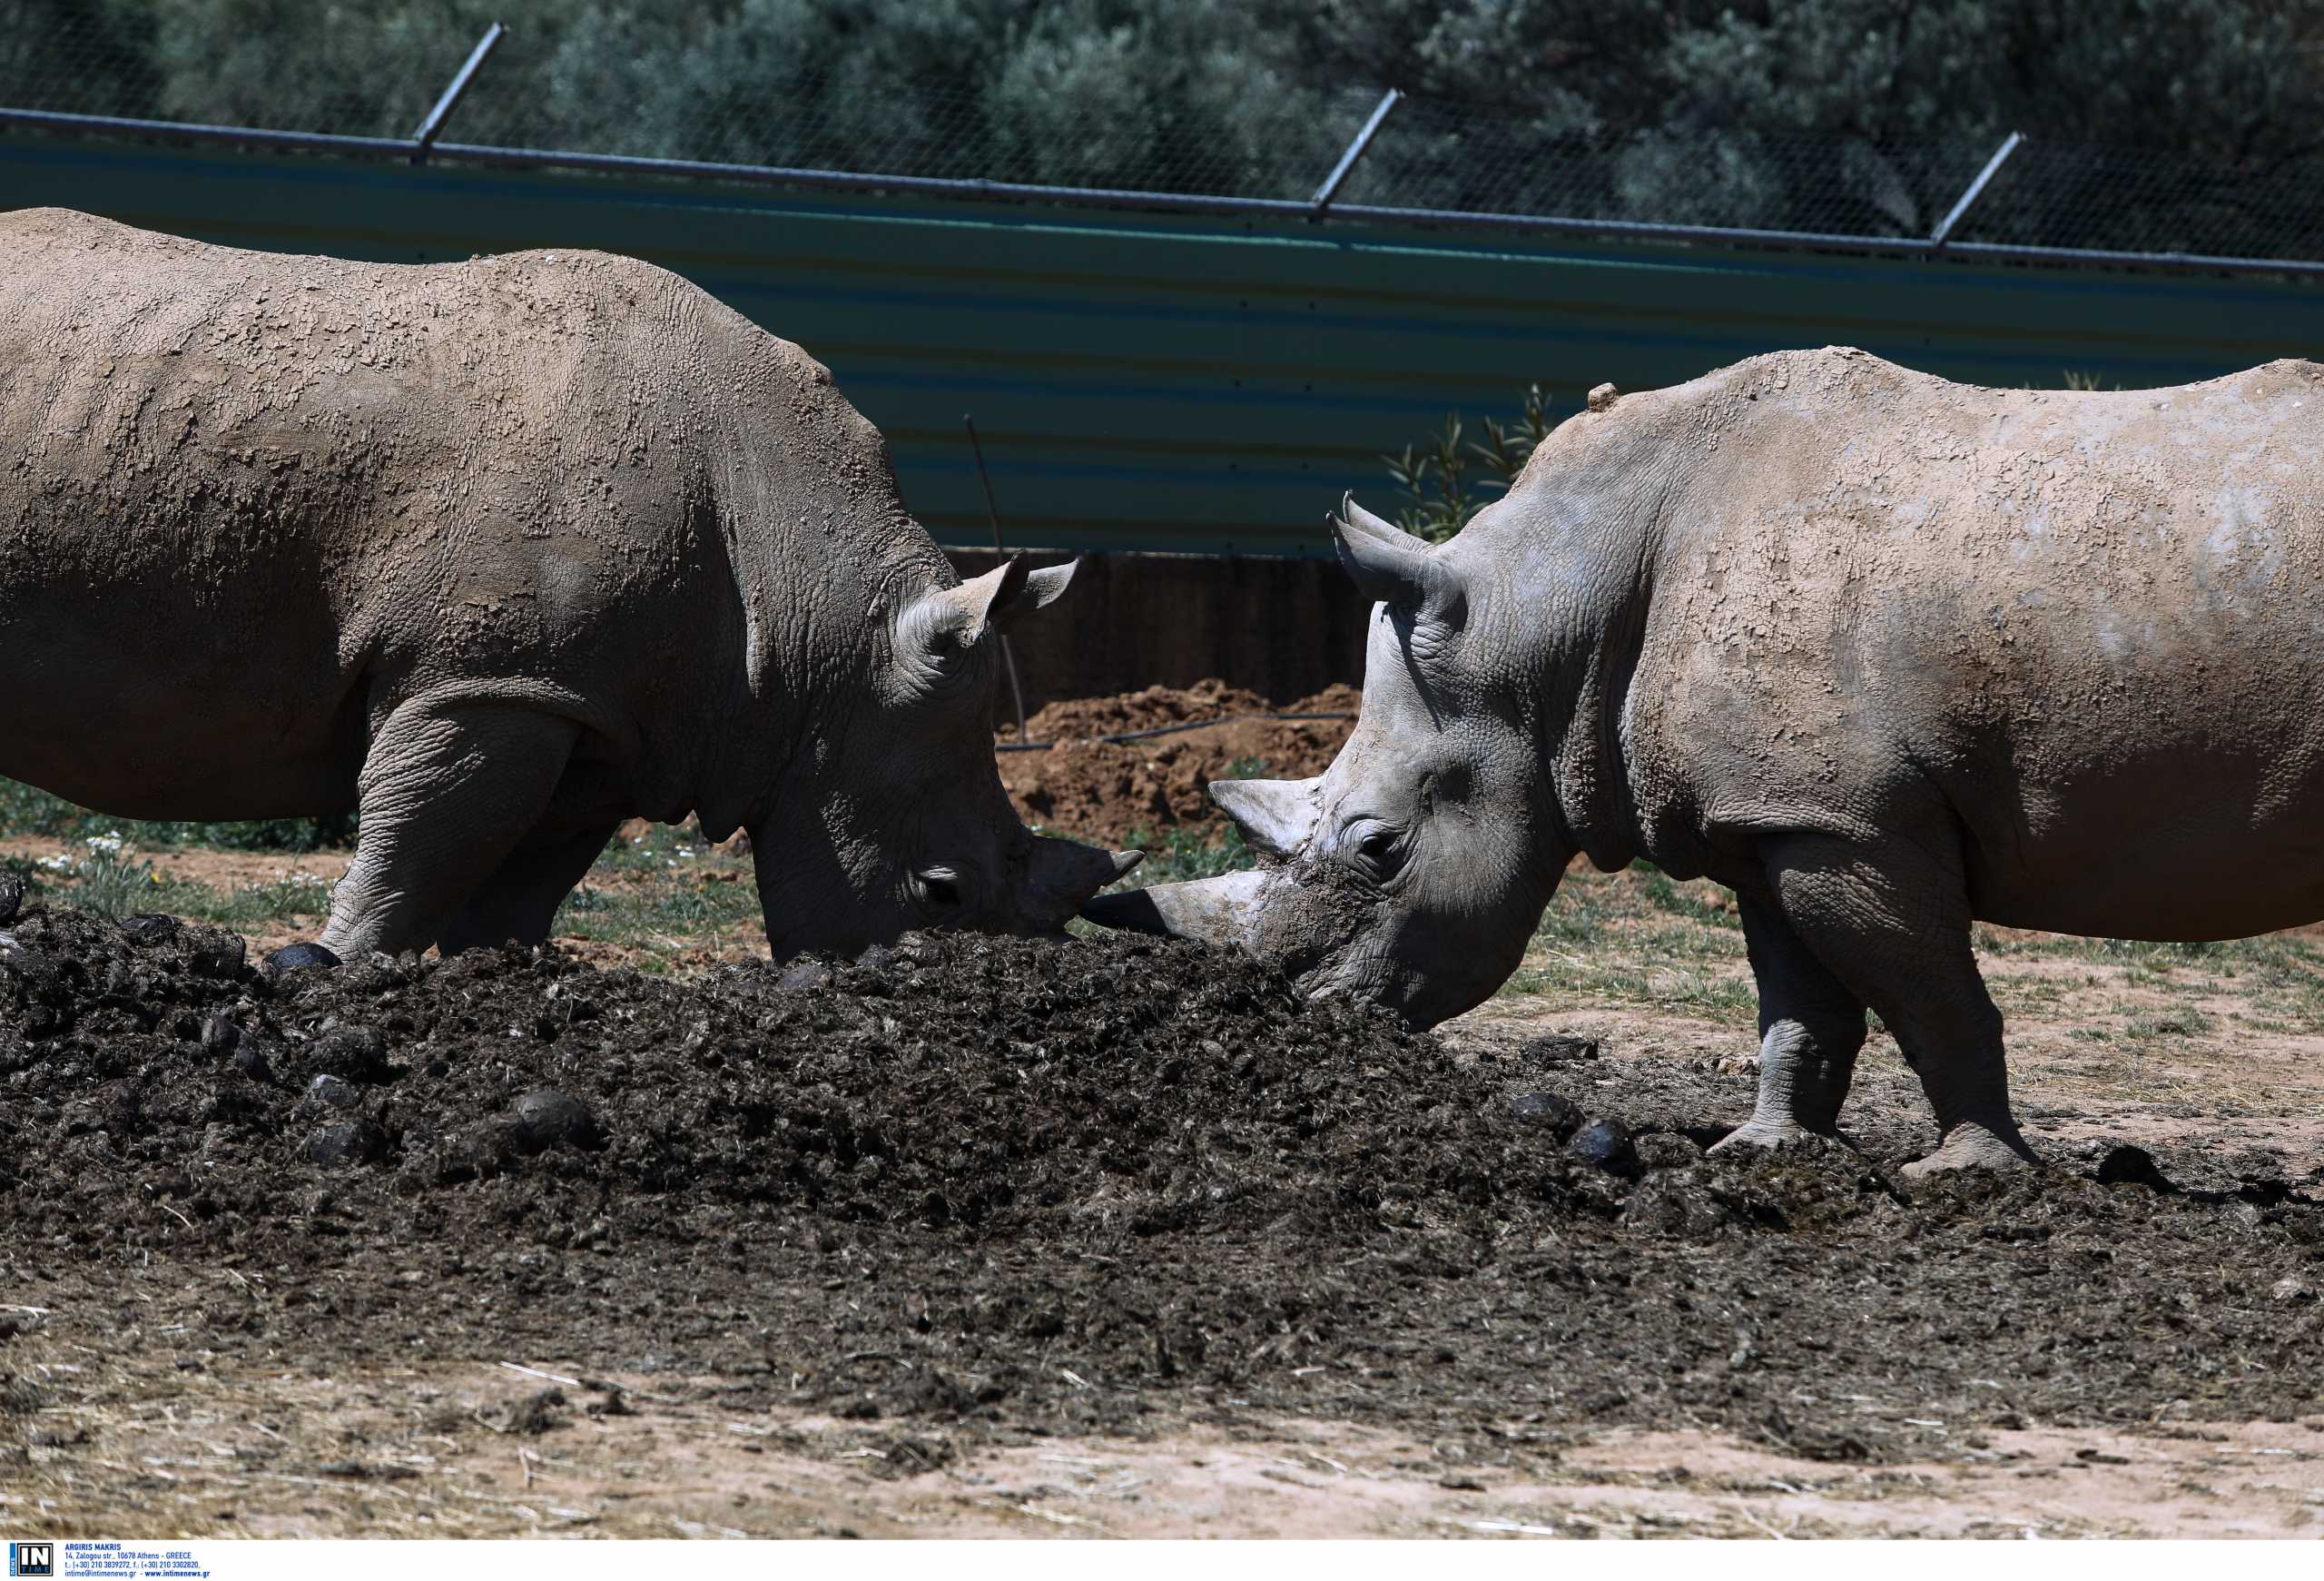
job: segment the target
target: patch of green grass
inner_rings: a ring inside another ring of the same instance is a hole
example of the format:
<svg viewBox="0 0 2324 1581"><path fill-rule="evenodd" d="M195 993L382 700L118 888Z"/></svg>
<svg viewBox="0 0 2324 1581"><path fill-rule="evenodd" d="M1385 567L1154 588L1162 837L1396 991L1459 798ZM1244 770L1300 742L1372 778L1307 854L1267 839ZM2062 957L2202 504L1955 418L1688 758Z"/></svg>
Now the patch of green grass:
<svg viewBox="0 0 2324 1581"><path fill-rule="evenodd" d="M2228 962L2247 958L2247 946L2269 946L2274 940L2166 942L2053 935L2005 938L1980 929L1978 947L1996 954L2035 954L2051 957L2064 956L2113 964L2140 966L2149 970L2166 971L2174 965L2194 961Z"/></svg>
<svg viewBox="0 0 2324 1581"><path fill-rule="evenodd" d="M1700 881L1682 883L1645 865L1621 874L1569 873L1542 918L1525 962L1499 992L1505 996L1551 994L1565 998L1604 999L1689 1012L1723 1022L1747 1023L1757 1018L1757 987L1748 974L1734 916L1718 904L1726 892Z"/></svg>
<svg viewBox="0 0 2324 1581"><path fill-rule="evenodd" d="M581 884L567 896L552 924L552 934L648 950L674 947L690 934L718 934L763 920L750 858L719 851L690 820L684 825L652 825L637 835L611 841Z"/></svg>
<svg viewBox="0 0 2324 1581"><path fill-rule="evenodd" d="M29 894L56 904L67 905L113 918L159 912L241 930L292 918L326 917L329 912L332 886L318 877L304 875L225 891L200 882L163 878L149 862L136 859L115 836L88 836L86 855L6 865L27 879Z"/></svg>
<svg viewBox="0 0 2324 1581"><path fill-rule="evenodd" d="M0 778L0 836L34 836L69 840L117 836L152 849L199 845L228 849L301 852L351 846L355 839L356 821L352 815L236 822L129 820L90 811L37 788Z"/></svg>
<svg viewBox="0 0 2324 1581"><path fill-rule="evenodd" d="M2190 1037L2210 1032L2214 1024L2209 1017L2195 1010L2182 1007L2157 1015L2136 1018L2130 1022L2127 1030L2132 1036L2149 1037L2162 1035Z"/></svg>
<svg viewBox="0 0 2324 1581"><path fill-rule="evenodd" d="M698 825L691 819L677 825L649 824L642 833L627 836L617 835L604 849L591 871L599 873L631 875L684 870L691 865L743 860L725 857L703 835Z"/></svg>
<svg viewBox="0 0 2324 1581"><path fill-rule="evenodd" d="M162 909L159 903L162 884L150 863L124 859L123 845L107 837L95 837L90 843L92 855L78 863L61 891L65 903L91 912L114 918Z"/></svg>
<svg viewBox="0 0 2324 1581"><path fill-rule="evenodd" d="M1146 857L1121 886L1130 888L1211 877L1256 866L1258 860L1241 837L1239 831L1229 825L1220 832L1199 826L1178 825L1157 834L1140 829L1129 832L1127 846L1146 852Z"/></svg>
<svg viewBox="0 0 2324 1581"><path fill-rule="evenodd" d="M744 879L720 883L703 871L675 874L665 872L641 881L582 884L566 899L552 925L552 934L642 948L674 945L691 936L722 933L761 921L762 912L755 885Z"/></svg>
<svg viewBox="0 0 2324 1581"><path fill-rule="evenodd" d="M198 883L162 881L157 889L162 903L144 907L242 931L292 919L326 919L330 909L331 887L328 883L290 879L222 891Z"/></svg>
<svg viewBox="0 0 2324 1581"><path fill-rule="evenodd" d="M1724 888L1707 880L1677 881L1649 865L1641 865L1644 888L1648 899L1657 907L1672 914L1726 930L1740 931L1739 915L1730 894Z"/></svg>
<svg viewBox="0 0 2324 1581"><path fill-rule="evenodd" d="M1250 779L1266 777L1269 766L1265 760L1253 756L1242 756L1230 760L1220 777L1229 779Z"/></svg>
<svg viewBox="0 0 2324 1581"><path fill-rule="evenodd" d="M1503 995L1554 993L1571 997L1597 996L1669 1009L1685 1009L1710 1014L1714 1019L1739 1022L1757 1017L1758 995L1752 981L1674 966L1583 961L1574 970L1561 971L1555 965L1524 965L1497 992Z"/></svg>

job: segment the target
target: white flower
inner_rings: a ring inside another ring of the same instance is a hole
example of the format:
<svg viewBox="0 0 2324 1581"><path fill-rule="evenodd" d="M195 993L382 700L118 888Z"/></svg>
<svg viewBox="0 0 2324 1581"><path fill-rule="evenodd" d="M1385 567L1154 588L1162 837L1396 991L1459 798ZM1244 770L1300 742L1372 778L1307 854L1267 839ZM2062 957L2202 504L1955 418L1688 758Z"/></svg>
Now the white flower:
<svg viewBox="0 0 2324 1581"><path fill-rule="evenodd" d="M85 845L96 855L107 858L118 858L123 848L123 840L117 836L101 835L87 837L84 841Z"/></svg>

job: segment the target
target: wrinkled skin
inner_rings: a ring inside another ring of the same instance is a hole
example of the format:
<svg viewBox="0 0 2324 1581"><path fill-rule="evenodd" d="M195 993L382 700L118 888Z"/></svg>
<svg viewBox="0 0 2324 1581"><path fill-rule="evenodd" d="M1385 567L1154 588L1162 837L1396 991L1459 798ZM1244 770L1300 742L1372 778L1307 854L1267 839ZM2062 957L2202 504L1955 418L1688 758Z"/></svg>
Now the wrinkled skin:
<svg viewBox="0 0 2324 1581"><path fill-rule="evenodd" d="M320 941L335 955L542 940L557 906L625 818L699 819L713 839L748 827L773 949L855 951L916 925L1049 933L1135 859L1030 835L1005 801L987 733L998 627L1056 598L1071 574L1007 566L965 585L900 503L882 443L812 361L675 276L625 258L556 252L411 268L244 252L156 235L58 210L0 214L0 772L123 818L231 819L360 812L359 845Z"/></svg>
<svg viewBox="0 0 2324 1581"><path fill-rule="evenodd" d="M1236 942L1295 971L1306 990L1380 999L1426 1025L1481 1002L1511 971L1572 856L1610 871L1644 857L1677 877L1707 876L1735 890L1761 1003L1761 1086L1756 1112L1722 1146L1776 1145L1836 1131L1869 1008L1895 1035L1931 1099L1941 1140L1919 1171L2030 1161L2009 1105L2000 1021L1969 947L1972 920L2083 934L2176 941L2244 936L2324 917L2324 368L2290 361L2182 389L2111 393L1980 390L1841 349L1776 354L1577 416L1544 441L1509 495L1434 548L1348 505L1335 528L1343 558L1376 608L1359 728L1320 781L1214 786L1273 870L1100 898L1085 913L1102 922Z"/></svg>

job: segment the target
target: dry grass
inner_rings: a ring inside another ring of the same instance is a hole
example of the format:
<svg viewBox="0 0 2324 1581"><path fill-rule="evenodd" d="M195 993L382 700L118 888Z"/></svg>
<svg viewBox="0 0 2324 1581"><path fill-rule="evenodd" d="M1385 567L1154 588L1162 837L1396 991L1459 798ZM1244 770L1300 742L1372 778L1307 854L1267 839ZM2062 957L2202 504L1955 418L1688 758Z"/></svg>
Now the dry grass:
<svg viewBox="0 0 2324 1581"><path fill-rule="evenodd" d="M2215 944L2166 944L2073 937L1980 925L1973 937L1981 968L2005 1022L2013 1085L2024 1112L2063 1138L2104 1128L2165 1140L2196 1118L2232 1138L2324 1162L2324 940L2312 929ZM1754 1052L1757 1001L1731 893L1706 881L1679 882L1645 867L1607 875L1579 867L1568 874L1517 973L1495 998L1460 1023L1506 1029L1538 1022L1718 1059L1746 1059ZM1876 1019L1871 1057L1894 1054Z"/></svg>

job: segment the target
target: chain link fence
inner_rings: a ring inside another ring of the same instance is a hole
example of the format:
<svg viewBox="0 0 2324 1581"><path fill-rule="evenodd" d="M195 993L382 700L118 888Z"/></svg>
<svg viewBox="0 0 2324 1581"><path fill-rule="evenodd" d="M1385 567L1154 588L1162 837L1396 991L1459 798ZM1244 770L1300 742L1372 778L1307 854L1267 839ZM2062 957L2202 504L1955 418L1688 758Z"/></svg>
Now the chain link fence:
<svg viewBox="0 0 2324 1581"><path fill-rule="evenodd" d="M1176 79L1124 70L1102 50L1013 55L990 80L965 70L939 31L885 50L812 48L785 35L782 6L743 4L710 25L662 22L653 8L545 7L492 51L441 129L440 155L471 159L490 149L676 161L876 177L1082 189L1111 194L1306 206L1378 105L1379 91L1358 84L1321 96L1239 56L1188 60ZM1393 211L1650 233L1669 227L1921 248L1995 153L1990 144L1882 145L1862 138L1673 127L1579 131L1561 123L1405 98L1394 105L1331 199L1341 212ZM252 19L281 0L132 9L93 0L0 0L0 124L38 112L342 137L411 139L484 29L474 6L452 1L422 25L416 12L336 9L330 28L300 27L295 46ZM2014 150L1948 235L1954 248L2154 255L2324 266L2324 147L2281 159L2215 166L2147 150L2061 145L2031 139Z"/></svg>

